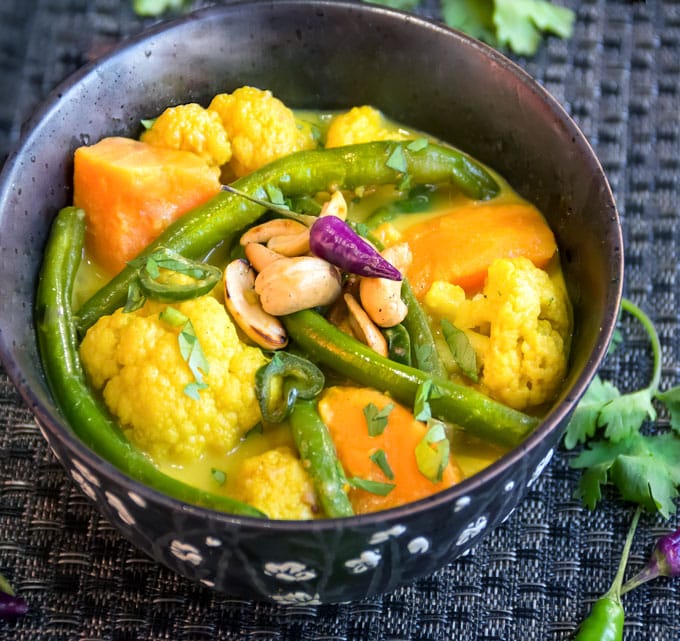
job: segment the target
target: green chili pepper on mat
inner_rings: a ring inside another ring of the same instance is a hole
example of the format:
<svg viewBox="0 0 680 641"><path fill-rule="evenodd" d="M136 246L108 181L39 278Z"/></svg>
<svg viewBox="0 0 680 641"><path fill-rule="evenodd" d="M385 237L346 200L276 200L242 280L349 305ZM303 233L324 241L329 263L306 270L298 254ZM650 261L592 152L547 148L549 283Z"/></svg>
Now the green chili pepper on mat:
<svg viewBox="0 0 680 641"><path fill-rule="evenodd" d="M591 611L581 624L573 641L622 641L624 620L624 610L621 600L621 591L625 569L633 538L641 512L639 507L635 513L629 529L616 575L609 590L593 604Z"/></svg>
<svg viewBox="0 0 680 641"><path fill-rule="evenodd" d="M244 503L194 488L160 472L146 456L131 444L88 389L78 352L78 343L71 303L73 284L80 261L85 231L84 211L72 207L61 209L54 222L45 252L36 295L36 326L40 353L49 387L59 407L77 436L89 447L126 474L159 491L183 501L235 514L260 517L265 516L262 512Z"/></svg>
<svg viewBox="0 0 680 641"><path fill-rule="evenodd" d="M390 140L330 149L301 151L282 158L234 182L234 186L242 192L254 194L262 187L269 185L279 189L286 198L312 194L333 188L352 189L363 185L395 183L405 173L388 166L388 161L398 143ZM206 203L187 213L172 224L150 245L140 255L150 255L162 246L195 260L201 260L218 244L228 240L235 234L252 223L264 212L265 208L227 191L222 191ZM461 151L445 146L430 144L425 148L414 151L403 145L404 169L414 184L452 183L472 198L483 200L496 196L500 189L493 177L483 167ZM100 316L107 314L124 305L129 287L136 277L136 268L127 266L78 310L77 326L80 333L86 331Z"/></svg>
<svg viewBox="0 0 680 641"><path fill-rule="evenodd" d="M346 480L338 459L333 441L327 427L322 421L312 400L297 400L290 416L290 423L294 439L302 461L307 464L306 468L314 484L318 498L326 515L331 518L349 516L354 513L345 490Z"/></svg>
<svg viewBox="0 0 680 641"><path fill-rule="evenodd" d="M281 318L289 335L312 359L363 385L367 385L388 393L398 401L412 407L419 387L431 379L439 393L429 399L433 415L456 424L476 435L505 446L516 446L537 426L538 419L496 402L470 387L455 384L443 378L434 377L420 370L397 363L381 356L365 345L335 327L314 310L304 310Z"/></svg>

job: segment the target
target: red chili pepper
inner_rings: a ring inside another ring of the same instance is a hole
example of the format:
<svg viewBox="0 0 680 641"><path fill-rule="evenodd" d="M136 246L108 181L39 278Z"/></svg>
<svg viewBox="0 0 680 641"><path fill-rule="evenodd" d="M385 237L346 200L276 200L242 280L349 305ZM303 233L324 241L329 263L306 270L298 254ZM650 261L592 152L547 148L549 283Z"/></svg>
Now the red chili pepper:
<svg viewBox="0 0 680 641"><path fill-rule="evenodd" d="M376 277L399 281L403 280L401 272L388 261L367 241L360 236L345 222L338 217L329 215L318 218L312 225L310 231L310 250L317 256L326 260L344 271L361 276Z"/></svg>

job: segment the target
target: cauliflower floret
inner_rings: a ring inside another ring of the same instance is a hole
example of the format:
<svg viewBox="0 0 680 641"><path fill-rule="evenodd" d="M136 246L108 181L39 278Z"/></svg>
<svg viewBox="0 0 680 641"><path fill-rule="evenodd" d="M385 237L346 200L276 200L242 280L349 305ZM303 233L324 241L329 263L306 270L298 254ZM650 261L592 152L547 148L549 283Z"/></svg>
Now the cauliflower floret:
<svg viewBox="0 0 680 641"><path fill-rule="evenodd" d="M231 142L233 155L229 166L236 177L241 177L278 158L297 151L314 147L315 143L310 129L299 126L292 111L270 92L246 86L236 90L231 94L217 94L211 102L208 109L218 114Z"/></svg>
<svg viewBox="0 0 680 641"><path fill-rule="evenodd" d="M290 448L283 446L245 460L233 482L232 493L234 497L256 507L273 519L305 520L314 518L316 507L316 499L312 483L300 460Z"/></svg>
<svg viewBox="0 0 680 641"><path fill-rule="evenodd" d="M550 401L558 391L566 373L571 324L570 308L566 293L563 288L525 257L498 259L491 264L483 292L468 300L459 286L439 281L432 285L425 298L426 307L436 315L447 318L458 328L466 331L482 365L480 384L494 397L510 406L521 410Z"/></svg>
<svg viewBox="0 0 680 641"><path fill-rule="evenodd" d="M218 167L229 161L232 155L231 145L219 115L214 112L207 110L194 102L165 109L149 129L142 134L141 140L151 145L165 147L193 152L202 157L210 166Z"/></svg>
<svg viewBox="0 0 680 641"><path fill-rule="evenodd" d="M212 296L204 296L172 306L190 319L209 367L204 377L207 388L200 391L197 401L185 392L185 386L195 379L180 350L178 336L182 329L162 320L159 315L168 305L149 301L137 312L124 313L120 310L101 318L88 331L80 347L81 359L92 385L102 392L107 407L119 421L122 429L131 442L160 462L181 462L197 458L210 448L224 453L234 447L242 435L261 418L254 390L255 371L267 361L260 350L241 343L224 307Z"/></svg>
<svg viewBox="0 0 680 641"><path fill-rule="evenodd" d="M348 111L334 116L329 125L326 136L326 147L329 148L368 142L386 140L403 140L407 137L396 130L386 128L382 112L370 106L354 107Z"/></svg>

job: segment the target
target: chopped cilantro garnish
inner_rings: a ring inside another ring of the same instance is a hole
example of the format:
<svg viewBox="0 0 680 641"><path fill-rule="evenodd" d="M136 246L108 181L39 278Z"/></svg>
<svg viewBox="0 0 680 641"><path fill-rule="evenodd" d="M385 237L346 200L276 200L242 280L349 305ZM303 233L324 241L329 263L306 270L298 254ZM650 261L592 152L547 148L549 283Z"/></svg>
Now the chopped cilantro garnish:
<svg viewBox="0 0 680 641"><path fill-rule="evenodd" d="M214 480L220 485L224 485L226 481L227 476L225 472L219 469L215 468L211 468L211 474Z"/></svg>
<svg viewBox="0 0 680 641"><path fill-rule="evenodd" d="M369 457L380 469L386 477L390 480L394 480L394 474L388 462L386 453L382 449L378 449Z"/></svg>
<svg viewBox="0 0 680 641"><path fill-rule="evenodd" d="M402 145L398 144L394 148L390 154L386 162L387 167L401 173L407 173L408 168Z"/></svg>
<svg viewBox="0 0 680 641"><path fill-rule="evenodd" d="M387 483L369 480L358 477L353 477L348 480L349 484L354 487L380 496L386 496L394 489L395 484L391 483Z"/></svg>
<svg viewBox="0 0 680 641"><path fill-rule="evenodd" d="M419 471L427 478L434 483L441 481L445 469L449 461L450 447L444 424L439 421L430 419L428 422L429 428L425 435L419 442L415 449L415 456Z"/></svg>
<svg viewBox="0 0 680 641"><path fill-rule="evenodd" d="M389 403L380 410L374 403L369 403L362 409L367 422L368 430L370 436L377 436L383 433L388 423L389 415L394 408L394 404Z"/></svg>
<svg viewBox="0 0 680 641"><path fill-rule="evenodd" d="M441 397L441 392L433 382L431 379L426 379L418 387L414 404L414 417L420 421L426 421L430 419L432 415L429 401L433 398L437 398Z"/></svg>
<svg viewBox="0 0 680 641"><path fill-rule="evenodd" d="M407 145L407 149L414 152L427 148L429 142L427 138L419 138L412 141Z"/></svg>
<svg viewBox="0 0 680 641"><path fill-rule="evenodd" d="M281 189L272 184L268 184L264 186L265 191L270 202L274 205L288 209L290 209Z"/></svg>
<svg viewBox="0 0 680 641"><path fill-rule="evenodd" d="M442 319L441 324L442 334L447 344L451 351L454 360L463 373L476 383L478 379L477 361L476 354L467 335L463 331L456 327L446 319Z"/></svg>
<svg viewBox="0 0 680 641"><path fill-rule="evenodd" d="M169 306L159 313L159 318L173 327L181 327L178 337L178 343L181 355L189 367L195 380L185 386L184 393L195 400L199 400L199 392L209 387L202 377L209 372L209 364L201 347L190 319L177 309Z"/></svg>

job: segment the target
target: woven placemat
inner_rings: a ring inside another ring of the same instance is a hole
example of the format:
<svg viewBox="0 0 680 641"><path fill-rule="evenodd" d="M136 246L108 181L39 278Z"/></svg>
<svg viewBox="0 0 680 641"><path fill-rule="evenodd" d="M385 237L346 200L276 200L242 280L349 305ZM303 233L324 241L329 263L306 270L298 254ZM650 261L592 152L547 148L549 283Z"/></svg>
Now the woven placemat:
<svg viewBox="0 0 680 641"><path fill-rule="evenodd" d="M520 506L507 521L462 558L429 577L384 596L332 606L285 607L233 599L191 583L149 560L111 528L61 470L4 371L0 369L0 569L31 606L29 614L14 622L0 622L0 641L265 640L290 641L416 641L565 640L611 580L633 510L610 494L592 514L572 497L580 474L569 466L571 454L561 449ZM660 329L664 364L662 388L679 384L680 367L678 260L680 209L680 1L572 0L566 3L577 11L576 31L570 40L549 39L534 58L517 60L572 113L601 158L617 200L623 220L627 266L625 294L645 309ZM135 18L127 0L2 0L0 12L0 163L21 134L21 125L50 90L67 75L120 40L154 22ZM660 579L626 596L625 640L680 641L680 581ZM602 374L624 390L645 385L651 364L644 339L634 327L624 326L629 341L603 365ZM679 524L678 515L666 521L644 515L633 548L631 567L643 565L656 537ZM424 14L436 20L438 2L428 0L422 5Z"/></svg>

